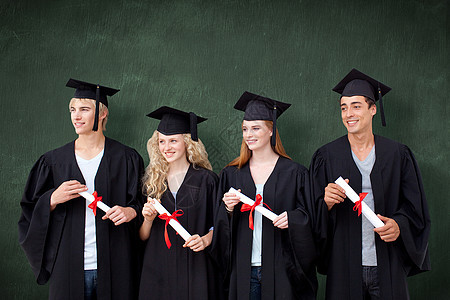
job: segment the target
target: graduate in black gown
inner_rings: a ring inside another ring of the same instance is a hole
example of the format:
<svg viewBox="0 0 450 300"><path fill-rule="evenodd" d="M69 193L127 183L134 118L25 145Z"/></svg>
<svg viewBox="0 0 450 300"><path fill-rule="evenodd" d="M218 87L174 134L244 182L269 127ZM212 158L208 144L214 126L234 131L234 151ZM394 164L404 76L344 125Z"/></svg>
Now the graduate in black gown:
<svg viewBox="0 0 450 300"><path fill-rule="evenodd" d="M141 211L144 200L139 182L145 168L142 159L136 151L103 135L108 114L107 97L115 94L118 90L108 88L70 79L66 86L76 88L75 95L69 105L72 123L78 136L76 140L42 155L31 170L21 202L22 212L18 225L20 243L26 254L38 283L43 284L50 282L49 299L133 299L137 297L138 280L140 263L137 255L139 242L137 216ZM111 209L105 213L99 209L94 210L88 207L88 202L77 193L87 191L91 193L96 192Z"/></svg>
<svg viewBox="0 0 450 300"><path fill-rule="evenodd" d="M217 190L218 177L212 170L205 147L197 135L197 123L207 120L192 113L188 113L164 106L147 115L147 116L161 120L157 129L147 143L150 162L143 179L144 193L148 195L148 201L141 212L145 219L140 230L140 238L146 242L139 295L139 299L221 299L223 292L217 288L220 278L208 250L211 243L213 232L213 206ZM159 199L161 203L171 214L177 212L177 219L184 228L192 235L186 242L177 234L170 225L166 227L166 221L159 218L153 203ZM166 239L165 235L166 229L168 234Z"/></svg>
<svg viewBox="0 0 450 300"><path fill-rule="evenodd" d="M240 155L221 171L218 192L219 205L216 212L215 231L213 246L213 254L221 259L221 267L225 269L229 281L228 285L229 299L315 299L317 288L315 265L316 251L312 234L313 214L310 196L308 170L303 166L291 160L285 151L275 125L276 119L291 105L250 93L246 91L235 105L236 109L245 111L244 120L242 124L243 137ZM273 222L256 211L242 210L243 206L236 194L228 192L231 187L238 189L245 195L254 200L261 196L262 202L279 215ZM253 230L248 226L253 221Z"/></svg>
<svg viewBox="0 0 450 300"><path fill-rule="evenodd" d="M411 151L407 146L372 133L372 120L377 111L375 101L379 99L381 115L384 124L381 96L389 92L391 88L354 69L332 90L342 95L340 101L342 120L348 134L318 149L312 159L310 169L312 192L317 205L319 229L321 233L319 243L323 255L319 267L319 272L327 275L326 299L409 299L406 277L431 269L428 251L428 242L430 227L430 220L421 177L417 163ZM341 175L357 193L368 193L363 200L379 217L386 225L375 229L365 217L352 210L354 204L347 199L342 188L333 182Z"/></svg>

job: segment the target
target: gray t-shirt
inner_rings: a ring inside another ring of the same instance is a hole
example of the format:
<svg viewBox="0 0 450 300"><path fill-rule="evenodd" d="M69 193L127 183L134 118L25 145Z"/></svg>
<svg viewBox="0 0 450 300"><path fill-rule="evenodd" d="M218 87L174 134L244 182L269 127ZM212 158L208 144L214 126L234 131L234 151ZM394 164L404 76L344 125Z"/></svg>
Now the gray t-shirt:
<svg viewBox="0 0 450 300"><path fill-rule="evenodd" d="M375 242L375 232L373 231L374 227L367 219L363 214L361 214L362 220L362 266L377 266L377 260ZM352 152L352 156L362 176L362 192L367 194L363 201L374 211L374 201L370 178L370 174L374 165L376 156L375 155L375 147L374 145L369 154L364 161L360 161L356 155Z"/></svg>

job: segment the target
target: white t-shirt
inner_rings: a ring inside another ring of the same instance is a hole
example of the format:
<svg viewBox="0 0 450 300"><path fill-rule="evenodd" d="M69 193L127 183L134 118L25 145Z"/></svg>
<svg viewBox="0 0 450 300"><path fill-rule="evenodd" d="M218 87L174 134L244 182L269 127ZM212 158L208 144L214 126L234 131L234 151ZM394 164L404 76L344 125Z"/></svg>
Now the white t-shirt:
<svg viewBox="0 0 450 300"><path fill-rule="evenodd" d="M85 234L84 257L84 270L92 270L97 269L97 259L96 236L96 230L95 217L92 209L88 207L89 203L87 199L85 206L86 211L85 216ZM77 155L76 156L76 160L88 188L87 192L91 194L95 191L95 177L105 150L102 150L97 156L89 160L86 160Z"/></svg>
<svg viewBox="0 0 450 300"><path fill-rule="evenodd" d="M262 214L255 210L254 211L254 216L253 220L254 224L253 237L252 243L251 266L261 266L262 264ZM264 184L255 184L256 188L256 195L260 194L263 199L263 194ZM263 200L262 200L259 206L263 206Z"/></svg>

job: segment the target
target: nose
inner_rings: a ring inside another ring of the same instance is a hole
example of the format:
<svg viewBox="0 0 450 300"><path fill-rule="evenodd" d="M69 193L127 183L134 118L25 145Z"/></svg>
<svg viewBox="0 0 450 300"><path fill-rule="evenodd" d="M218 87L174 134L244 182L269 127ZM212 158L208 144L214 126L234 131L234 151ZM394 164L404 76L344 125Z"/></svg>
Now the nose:
<svg viewBox="0 0 450 300"><path fill-rule="evenodd" d="M77 110L73 110L72 113L73 118L76 119L80 119L81 117L80 112Z"/></svg>
<svg viewBox="0 0 450 300"><path fill-rule="evenodd" d="M351 109L353 108L348 108L346 111L346 116L347 118L353 116L354 114L353 110Z"/></svg>
<svg viewBox="0 0 450 300"><path fill-rule="evenodd" d="M167 151L171 149L171 147L170 143L165 143L164 146L164 151Z"/></svg>

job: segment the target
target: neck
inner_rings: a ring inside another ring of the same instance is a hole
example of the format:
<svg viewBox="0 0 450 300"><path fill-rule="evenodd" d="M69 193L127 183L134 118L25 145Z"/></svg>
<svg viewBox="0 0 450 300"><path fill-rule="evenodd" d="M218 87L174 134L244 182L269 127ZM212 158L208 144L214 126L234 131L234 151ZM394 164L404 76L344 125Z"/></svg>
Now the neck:
<svg viewBox="0 0 450 300"><path fill-rule="evenodd" d="M103 131L99 130L95 132L93 131L88 134L79 135L75 142L76 148L79 149L104 149L105 137L102 132Z"/></svg>
<svg viewBox="0 0 450 300"><path fill-rule="evenodd" d="M374 136L372 132L370 131L371 132L356 134L348 134L348 139L352 150L361 151L372 148L374 144Z"/></svg>
<svg viewBox="0 0 450 300"><path fill-rule="evenodd" d="M189 167L190 163L186 160L188 159L181 159L170 163L169 166L169 170L168 175L177 174L182 172L185 173Z"/></svg>
<svg viewBox="0 0 450 300"><path fill-rule="evenodd" d="M270 144L270 143L265 147L257 150L253 150L252 153L250 160L253 163L272 163L272 162L277 160L279 156L279 155L274 152Z"/></svg>

